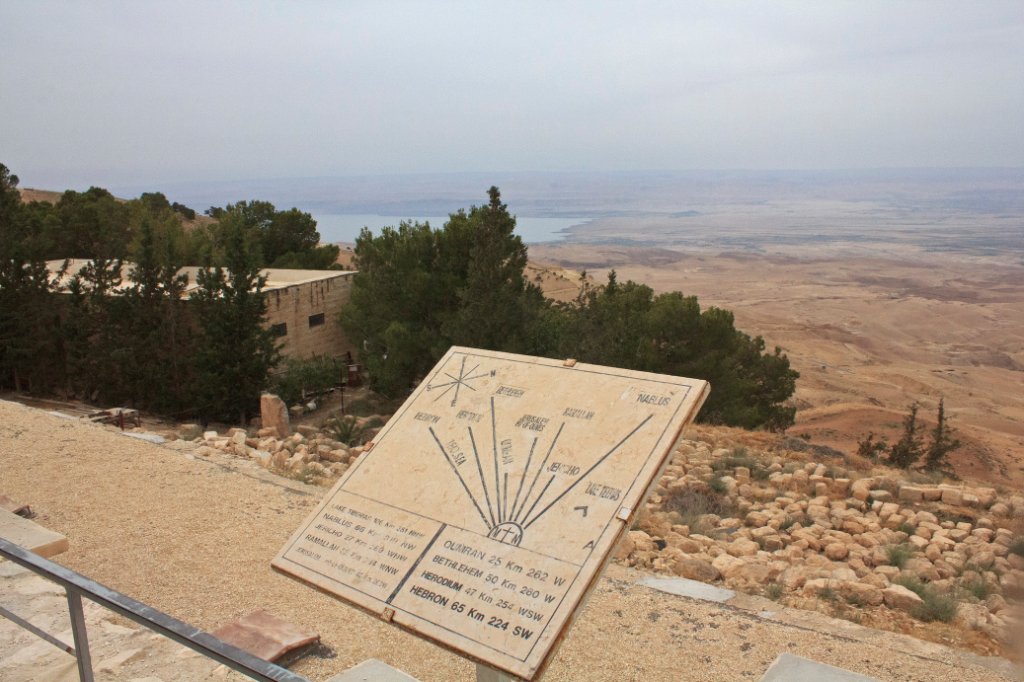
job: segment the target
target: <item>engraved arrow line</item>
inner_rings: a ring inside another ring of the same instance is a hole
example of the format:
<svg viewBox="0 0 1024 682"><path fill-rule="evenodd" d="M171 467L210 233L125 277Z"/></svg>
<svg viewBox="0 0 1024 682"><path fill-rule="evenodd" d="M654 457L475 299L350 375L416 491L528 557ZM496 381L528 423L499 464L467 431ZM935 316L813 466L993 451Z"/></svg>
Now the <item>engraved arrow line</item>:
<svg viewBox="0 0 1024 682"><path fill-rule="evenodd" d="M494 512L491 505L491 502L478 451L473 432L472 427L468 427L468 431L472 446L476 463L488 510L491 521L488 527L492 528L496 525Z"/></svg>
<svg viewBox="0 0 1024 682"><path fill-rule="evenodd" d="M540 476L543 471L547 461L551 454L566 422L562 422L558 430L549 447L548 451L535 475L526 495L523 499L522 507L513 516L512 520L519 524L519 517L523 509L526 505ZM524 479L528 472L524 470Z"/></svg>
<svg viewBox="0 0 1024 682"><path fill-rule="evenodd" d="M518 505L521 492L527 476L534 451L538 441L538 437L534 437L533 442L531 446L526 465L523 471L512 507L510 518L515 521L516 509Z"/></svg>
<svg viewBox="0 0 1024 682"><path fill-rule="evenodd" d="M529 521L522 525L524 531L542 516L609 457L642 428L646 423L652 419L654 415L652 413L642 421L620 441L596 462L585 472L581 475L550 503ZM529 514L525 518L529 518Z"/></svg>
<svg viewBox="0 0 1024 682"><path fill-rule="evenodd" d="M553 474L549 480L544 486L541 492L534 501L530 508L523 517L524 519L528 518L556 478L556 474ZM522 527L524 531L528 525L524 525Z"/></svg>
<svg viewBox="0 0 1024 682"><path fill-rule="evenodd" d="M492 442L493 458L496 492L495 490L496 501L496 505L498 512L498 520L499 524L504 522L504 515L500 482L497 442L496 423L494 397L490 397L490 406L492 426Z"/></svg>
<svg viewBox="0 0 1024 682"><path fill-rule="evenodd" d="M463 488L466 492L488 529L489 531L493 526L488 521L474 496L468 487L464 479L438 438L432 427L428 427L430 432L446 460L458 478Z"/></svg>

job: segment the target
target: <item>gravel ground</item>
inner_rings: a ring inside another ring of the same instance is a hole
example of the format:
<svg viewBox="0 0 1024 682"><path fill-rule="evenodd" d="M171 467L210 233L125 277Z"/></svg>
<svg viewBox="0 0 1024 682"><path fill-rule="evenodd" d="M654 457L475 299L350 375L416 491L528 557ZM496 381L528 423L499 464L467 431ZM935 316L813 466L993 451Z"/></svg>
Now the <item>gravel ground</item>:
<svg viewBox="0 0 1024 682"><path fill-rule="evenodd" d="M474 679L472 664L270 570L270 560L326 491L275 477L243 461L196 459L181 448L158 446L126 437L108 428L56 417L43 411L0 400L0 492L32 505L38 523L67 535L71 549L55 560L206 631L259 608L318 630L335 657L306 657L293 670L314 680L323 680L368 658L378 658L426 682L436 680ZM1013 679L976 664L969 654L805 612L789 612L786 618L762 618L754 611L663 594L633 584L636 574L612 565L554 658L544 680L757 680L778 654L786 651L884 680L957 680L965 682Z"/></svg>

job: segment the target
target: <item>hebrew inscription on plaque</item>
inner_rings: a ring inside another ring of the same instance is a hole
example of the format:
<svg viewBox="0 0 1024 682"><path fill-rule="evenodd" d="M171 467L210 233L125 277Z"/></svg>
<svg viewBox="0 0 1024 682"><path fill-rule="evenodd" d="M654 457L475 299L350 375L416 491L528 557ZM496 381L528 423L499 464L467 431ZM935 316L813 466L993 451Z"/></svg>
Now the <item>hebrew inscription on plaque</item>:
<svg viewBox="0 0 1024 682"><path fill-rule="evenodd" d="M528 680L540 674L617 542L662 469L684 426L695 416L710 387L703 381L454 346L430 373L273 560L274 567L468 657Z"/></svg>

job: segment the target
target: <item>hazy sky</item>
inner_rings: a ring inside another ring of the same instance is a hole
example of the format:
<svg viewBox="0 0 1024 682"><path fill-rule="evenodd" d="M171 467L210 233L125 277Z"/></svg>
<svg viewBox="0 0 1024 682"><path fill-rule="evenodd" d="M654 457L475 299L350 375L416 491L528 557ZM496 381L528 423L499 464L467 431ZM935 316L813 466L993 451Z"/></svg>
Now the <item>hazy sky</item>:
<svg viewBox="0 0 1024 682"><path fill-rule="evenodd" d="M0 159L29 186L53 188L205 180L464 171L839 168L943 166L1024 166L1024 4L1021 0L736 2L222 2L59 2L0 0Z"/></svg>

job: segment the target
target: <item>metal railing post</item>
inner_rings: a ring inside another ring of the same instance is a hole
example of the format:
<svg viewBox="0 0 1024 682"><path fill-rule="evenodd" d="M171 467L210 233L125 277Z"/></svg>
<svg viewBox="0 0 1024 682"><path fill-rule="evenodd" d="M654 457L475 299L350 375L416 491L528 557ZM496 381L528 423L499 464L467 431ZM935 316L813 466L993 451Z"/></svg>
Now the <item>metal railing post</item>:
<svg viewBox="0 0 1024 682"><path fill-rule="evenodd" d="M77 663L81 682L93 682L93 674L86 627L81 597L77 590L66 586L66 591Z"/></svg>

